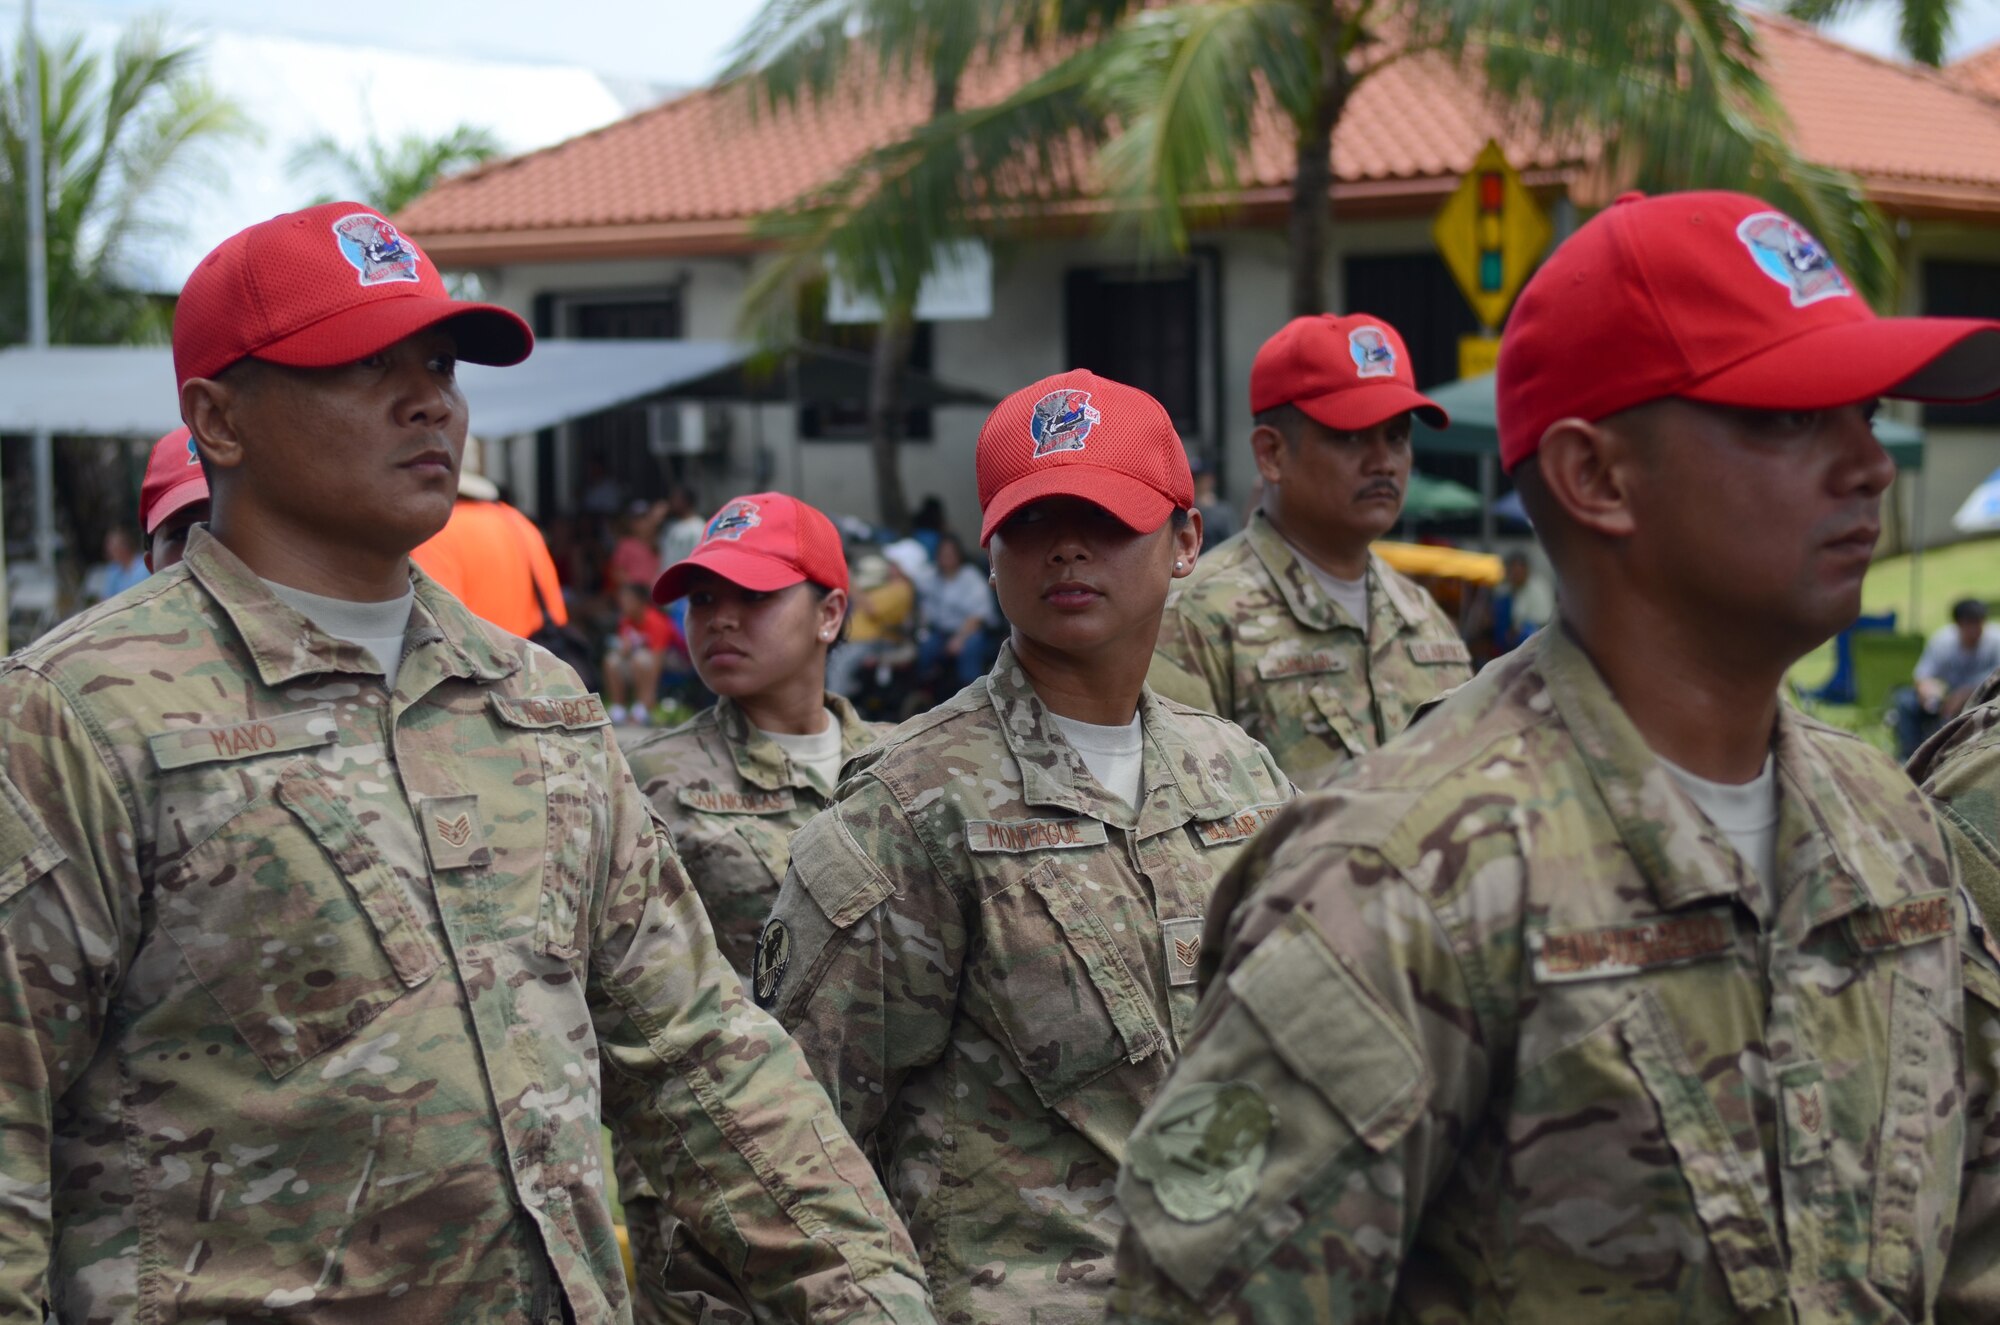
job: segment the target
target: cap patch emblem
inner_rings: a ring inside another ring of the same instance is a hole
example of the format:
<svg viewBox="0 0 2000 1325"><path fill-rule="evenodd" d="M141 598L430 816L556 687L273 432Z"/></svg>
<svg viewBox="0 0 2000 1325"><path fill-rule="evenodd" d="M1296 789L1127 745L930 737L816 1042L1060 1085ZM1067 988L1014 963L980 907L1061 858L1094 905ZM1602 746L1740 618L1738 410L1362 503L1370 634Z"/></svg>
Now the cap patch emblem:
<svg viewBox="0 0 2000 1325"><path fill-rule="evenodd" d="M1381 328L1370 326L1362 326L1349 331L1350 353L1360 377L1394 377L1396 372L1396 351Z"/></svg>
<svg viewBox="0 0 2000 1325"><path fill-rule="evenodd" d="M331 225L341 253L357 271L359 285L367 287L400 281L418 282L417 266L420 259L416 249L403 238L392 224L380 217L367 213L354 213L341 218Z"/></svg>
<svg viewBox="0 0 2000 1325"><path fill-rule="evenodd" d="M1762 271L1775 282L1788 288L1793 307L1802 307L1822 299L1852 294L1851 288L1820 243L1800 225L1781 213L1770 211L1753 214L1740 222L1735 232Z"/></svg>
<svg viewBox="0 0 2000 1325"><path fill-rule="evenodd" d="M1085 450L1085 439L1094 426L1101 421L1101 412L1090 404L1091 392L1060 388L1043 396L1034 404L1028 429L1035 444L1033 459L1056 452Z"/></svg>
<svg viewBox="0 0 2000 1325"><path fill-rule="evenodd" d="M740 540L746 532L762 523L760 511L756 503L745 500L736 500L727 505L711 520L704 534L704 542L717 539Z"/></svg>

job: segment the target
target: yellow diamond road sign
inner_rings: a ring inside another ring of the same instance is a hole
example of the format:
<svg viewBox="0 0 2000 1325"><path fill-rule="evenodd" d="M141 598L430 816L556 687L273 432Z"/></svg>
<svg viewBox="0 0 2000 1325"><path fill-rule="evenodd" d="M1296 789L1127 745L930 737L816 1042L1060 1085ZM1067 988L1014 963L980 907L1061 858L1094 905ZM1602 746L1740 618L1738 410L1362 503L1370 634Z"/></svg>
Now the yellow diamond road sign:
<svg viewBox="0 0 2000 1325"><path fill-rule="evenodd" d="M1499 328L1513 299L1546 251L1552 235L1550 222L1495 143L1490 140L1434 220L1433 240L1481 323L1488 328Z"/></svg>

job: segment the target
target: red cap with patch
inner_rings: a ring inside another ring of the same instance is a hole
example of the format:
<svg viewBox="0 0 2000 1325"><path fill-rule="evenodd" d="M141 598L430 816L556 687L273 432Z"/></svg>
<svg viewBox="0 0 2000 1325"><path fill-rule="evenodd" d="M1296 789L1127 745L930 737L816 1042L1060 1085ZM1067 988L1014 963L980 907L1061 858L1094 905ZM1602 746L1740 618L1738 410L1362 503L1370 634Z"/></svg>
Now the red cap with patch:
<svg viewBox="0 0 2000 1325"><path fill-rule="evenodd" d="M503 307L452 300L434 266L411 239L373 209L355 202L335 202L279 216L235 234L207 255L188 279L174 313L173 344L177 383L213 376L248 356L294 367L332 367L365 358L417 332L446 321L457 342L458 357L468 362L505 366L525 360L534 341L525 321Z"/></svg>
<svg viewBox="0 0 2000 1325"><path fill-rule="evenodd" d="M1041 380L1006 397L991 411L978 438L976 468L982 516L981 545L985 547L995 529L1023 506L1046 497L1073 496L1094 503L1137 532L1156 530L1174 510L1193 506L1193 484L1185 449L1165 408L1145 391L1079 369Z"/></svg>
<svg viewBox="0 0 2000 1325"><path fill-rule="evenodd" d="M697 547L689 556L666 569L653 586L653 599L664 605L687 595L692 571L704 568L748 590L770 592L808 581L829 589L849 589L849 576L840 534L829 518L815 508L787 494L769 492L740 497L725 503L709 522Z"/></svg>
<svg viewBox="0 0 2000 1325"><path fill-rule="evenodd" d="M1398 332L1383 319L1359 312L1347 316L1324 314L1294 318L1263 344L1252 363L1250 388L1252 414L1290 404L1328 428L1348 433L1367 429L1408 410L1435 429L1449 424L1445 410L1417 391L1408 352Z"/></svg>
<svg viewBox="0 0 2000 1325"><path fill-rule="evenodd" d="M1750 409L1814 411L1889 396L1933 402L1968 402L2000 394L2000 323L1972 318L1878 318L1811 234L1794 220L1750 195L1714 191L1624 196L1568 238L1529 281L1507 321L1499 357L1496 396L1502 463L1509 472L1537 451L1548 428L1565 417L1593 421L1668 396Z"/></svg>
<svg viewBox="0 0 2000 1325"><path fill-rule="evenodd" d="M161 437L152 450L142 483L139 523L149 538L160 524L189 506L209 499L209 490L189 429L183 425Z"/></svg>

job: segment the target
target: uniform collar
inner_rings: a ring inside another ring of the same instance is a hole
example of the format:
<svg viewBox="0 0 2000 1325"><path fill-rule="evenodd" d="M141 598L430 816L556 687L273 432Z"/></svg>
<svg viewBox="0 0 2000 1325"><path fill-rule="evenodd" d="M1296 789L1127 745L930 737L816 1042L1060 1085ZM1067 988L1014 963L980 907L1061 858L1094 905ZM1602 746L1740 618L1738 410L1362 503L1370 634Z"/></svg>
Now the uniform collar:
<svg viewBox="0 0 2000 1325"><path fill-rule="evenodd" d="M1324 592L1301 558L1260 509L1253 511L1245 531L1246 541L1273 579L1289 610L1300 623L1312 629L1363 628ZM1417 629L1426 614L1379 556L1371 550L1368 557L1368 599L1370 618L1367 631L1370 640L1386 639L1405 629Z"/></svg>
<svg viewBox="0 0 2000 1325"><path fill-rule="evenodd" d="M1201 756L1148 687L1142 689L1139 710L1143 735L1142 793L1145 802L1134 822L1132 811L1102 788L1064 738L1018 662L1009 641L984 681L1004 740L1020 771L1024 803L1064 809L1132 830L1142 838L1194 819L1216 819L1236 809L1217 791Z"/></svg>
<svg viewBox="0 0 2000 1325"><path fill-rule="evenodd" d="M782 747L750 722L741 707L727 696L716 699L715 720L740 777L746 782L766 791L788 788L814 789L811 781L804 771L795 767ZM827 691L824 704L833 711L840 728L843 765L873 741L868 726L846 698Z"/></svg>
<svg viewBox="0 0 2000 1325"><path fill-rule="evenodd" d="M265 686L276 687L304 676L338 672L383 675L375 659L362 647L334 638L272 594L255 573L202 525L191 529L184 559L189 571L236 628ZM418 663L417 675L398 674L398 689L414 695L429 687L418 685L426 670L421 657L440 654L437 673L494 682L519 670L523 662L517 654L497 649L465 607L413 566L415 601L405 639L404 669Z"/></svg>
<svg viewBox="0 0 2000 1325"><path fill-rule="evenodd" d="M1662 906L1669 910L1738 895L1760 913L1762 889L1751 867L1681 789L1642 738L1579 643L1561 623L1536 633L1528 642L1554 708L1573 739L1623 843ZM1871 820L1815 745L1798 713L1780 703L1774 744L1779 806L1777 869L1779 894L1789 896L1801 888L1805 931L1877 900L1864 882L1870 873L1858 866L1872 855L1863 840Z"/></svg>

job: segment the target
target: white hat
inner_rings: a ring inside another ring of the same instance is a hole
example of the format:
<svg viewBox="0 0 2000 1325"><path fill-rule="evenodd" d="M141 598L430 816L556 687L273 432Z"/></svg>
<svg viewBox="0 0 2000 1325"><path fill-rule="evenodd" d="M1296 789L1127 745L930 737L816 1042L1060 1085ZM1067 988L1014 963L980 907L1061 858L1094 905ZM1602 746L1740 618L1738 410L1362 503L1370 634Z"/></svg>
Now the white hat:
<svg viewBox="0 0 2000 1325"><path fill-rule="evenodd" d="M483 475L483 444L477 436L468 435L465 441L457 483L458 495L462 498L481 501L497 501L500 496L499 487Z"/></svg>

